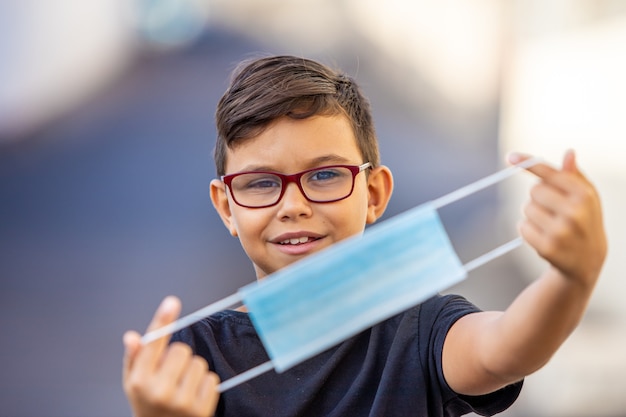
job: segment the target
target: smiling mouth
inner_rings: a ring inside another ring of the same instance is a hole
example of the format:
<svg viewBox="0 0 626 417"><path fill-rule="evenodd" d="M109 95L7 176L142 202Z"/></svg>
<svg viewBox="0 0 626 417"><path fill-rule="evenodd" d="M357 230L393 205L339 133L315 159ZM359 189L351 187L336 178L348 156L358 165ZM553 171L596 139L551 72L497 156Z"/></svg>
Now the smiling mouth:
<svg viewBox="0 0 626 417"><path fill-rule="evenodd" d="M286 239L278 243L281 245L298 245L303 244L317 240L316 238L308 237L302 237L298 238L294 238Z"/></svg>

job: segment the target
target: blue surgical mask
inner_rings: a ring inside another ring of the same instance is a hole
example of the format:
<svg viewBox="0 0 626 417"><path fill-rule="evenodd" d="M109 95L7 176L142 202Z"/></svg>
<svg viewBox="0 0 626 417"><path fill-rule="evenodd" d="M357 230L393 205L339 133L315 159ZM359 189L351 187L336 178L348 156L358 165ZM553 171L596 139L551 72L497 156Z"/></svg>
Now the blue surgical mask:
<svg viewBox="0 0 626 417"><path fill-rule="evenodd" d="M251 284L239 290L250 313L251 319L277 371L283 371L319 352L323 351L387 318L418 304L433 294L462 280L466 273L451 244L435 209L426 203L367 230L364 235L347 239L274 273L271 279Z"/></svg>

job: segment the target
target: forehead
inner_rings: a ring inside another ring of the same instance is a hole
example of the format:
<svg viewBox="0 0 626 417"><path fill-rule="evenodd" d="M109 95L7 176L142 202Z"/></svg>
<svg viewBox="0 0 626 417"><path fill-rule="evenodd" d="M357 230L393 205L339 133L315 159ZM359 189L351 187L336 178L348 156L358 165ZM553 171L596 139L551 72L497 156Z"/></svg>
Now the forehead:
<svg viewBox="0 0 626 417"><path fill-rule="evenodd" d="M336 164L360 164L368 161L363 161L353 130L347 118L343 115L313 116L305 119L279 118L258 135L248 139L239 144L233 149L228 149L226 163L226 173L230 173L254 170L270 170L289 173L321 165Z"/></svg>

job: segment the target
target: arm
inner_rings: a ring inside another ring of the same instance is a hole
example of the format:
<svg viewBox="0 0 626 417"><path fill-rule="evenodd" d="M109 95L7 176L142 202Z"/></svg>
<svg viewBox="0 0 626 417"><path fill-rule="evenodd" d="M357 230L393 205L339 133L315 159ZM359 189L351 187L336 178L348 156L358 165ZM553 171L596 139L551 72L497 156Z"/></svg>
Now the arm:
<svg viewBox="0 0 626 417"><path fill-rule="evenodd" d="M521 379L542 367L576 327L584 314L606 255L607 247L599 198L594 187L578 169L573 151L565 155L562 169L556 169L542 163L528 169L541 180L530 192L531 199L524 211L525 217L520 226L520 233L527 243L550 264L546 272L519 295L505 312L487 312L471 314L460 319L450 330L444 343L443 358L444 375L451 388L460 394L475 395L488 393ZM509 161L518 164L524 157L513 154Z"/></svg>
<svg viewBox="0 0 626 417"><path fill-rule="evenodd" d="M214 414L219 397L216 388L219 381L217 375L209 371L206 359L193 355L189 346L183 343L174 343L168 345L169 337L165 337L145 345L141 345L141 337L137 332L129 331L124 334L125 351L123 370L123 386L135 417L198 416L206 417ZM161 327L172 322L178 317L180 310L180 301L173 297L168 297L162 303L155 314L148 331Z"/></svg>

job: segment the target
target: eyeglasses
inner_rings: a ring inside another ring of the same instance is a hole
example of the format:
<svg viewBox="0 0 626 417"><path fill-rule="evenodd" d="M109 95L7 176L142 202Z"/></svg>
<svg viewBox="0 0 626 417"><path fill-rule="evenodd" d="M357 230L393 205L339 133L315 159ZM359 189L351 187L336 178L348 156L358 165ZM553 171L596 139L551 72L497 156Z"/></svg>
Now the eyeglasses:
<svg viewBox="0 0 626 417"><path fill-rule="evenodd" d="M281 200L289 183L294 182L308 201L316 203L329 203L345 199L351 195L354 189L355 177L362 171L370 167L372 163L368 162L361 165L332 165L315 168L289 175L266 171L241 172L222 176L221 179L230 190L232 197L236 204L248 208L263 208L275 205Z"/></svg>

